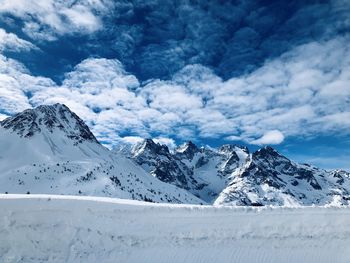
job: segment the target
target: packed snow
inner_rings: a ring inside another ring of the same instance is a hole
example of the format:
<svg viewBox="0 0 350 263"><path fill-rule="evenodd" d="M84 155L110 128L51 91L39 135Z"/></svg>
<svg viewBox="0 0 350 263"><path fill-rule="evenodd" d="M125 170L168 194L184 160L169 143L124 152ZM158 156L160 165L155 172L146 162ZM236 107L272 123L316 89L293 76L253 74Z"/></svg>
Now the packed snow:
<svg viewBox="0 0 350 263"><path fill-rule="evenodd" d="M301 207L297 208L275 207L225 207L160 204L118 199L86 197L38 195L0 195L0 262L23 262L27 263L50 262L64 263L129 262L249 262L350 262L350 207Z"/></svg>

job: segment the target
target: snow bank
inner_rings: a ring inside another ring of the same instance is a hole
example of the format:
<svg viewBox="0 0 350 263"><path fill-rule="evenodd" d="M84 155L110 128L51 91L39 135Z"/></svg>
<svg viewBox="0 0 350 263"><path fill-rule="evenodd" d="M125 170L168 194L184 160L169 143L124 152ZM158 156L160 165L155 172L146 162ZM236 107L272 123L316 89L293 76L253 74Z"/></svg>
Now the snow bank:
<svg viewBox="0 0 350 263"><path fill-rule="evenodd" d="M117 199L84 197L36 195L0 195L0 262L58 262L62 263L131 262L280 262L350 262L350 208L312 207L295 208L271 207L256 208L246 207L223 207L155 204Z"/></svg>

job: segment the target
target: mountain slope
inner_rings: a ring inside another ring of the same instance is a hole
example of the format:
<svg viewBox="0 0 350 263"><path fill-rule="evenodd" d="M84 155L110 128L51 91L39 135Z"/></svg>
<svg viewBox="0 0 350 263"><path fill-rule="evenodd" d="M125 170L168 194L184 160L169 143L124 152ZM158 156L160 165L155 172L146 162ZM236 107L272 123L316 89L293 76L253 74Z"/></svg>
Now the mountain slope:
<svg viewBox="0 0 350 263"><path fill-rule="evenodd" d="M247 148L234 145L225 145L216 150L203 147L199 148L190 141L178 147L174 152L170 152L167 146L154 143L151 139L147 139L142 142L135 145L131 150L129 157L142 167L147 172L165 182L173 184L186 190L197 196L206 202L213 203L221 192L227 185L233 172L240 168L242 164L246 162L249 152Z"/></svg>
<svg viewBox="0 0 350 263"><path fill-rule="evenodd" d="M131 152L130 157L148 172L161 180L185 189L209 203L217 205L254 205L258 206L265 205L309 205L313 204L322 205L333 203L348 204L350 199L350 174L343 171L327 171L306 164L302 165L293 162L281 155L271 147L265 147L253 153L249 153L247 148L235 145L223 145L217 149L205 148L199 148L191 142L185 144L170 152L168 148L155 143L148 139L135 146Z"/></svg>
<svg viewBox="0 0 350 263"><path fill-rule="evenodd" d="M68 109L65 105L57 104L51 106L45 105L22 112L1 122L0 133L0 192L19 193L44 193L107 196L159 202L192 203L198 204L204 202L184 190L163 182L149 175L145 171L123 156L113 154L99 143L89 129L79 117Z"/></svg>
<svg viewBox="0 0 350 263"><path fill-rule="evenodd" d="M321 205L329 204L333 202L344 204L348 204L350 199L350 175L343 171L327 171L305 164L301 165L293 162L286 158L270 147L265 147L252 154L245 165L232 179L229 183L228 187L224 189L214 204L247 205L310 205L314 204Z"/></svg>

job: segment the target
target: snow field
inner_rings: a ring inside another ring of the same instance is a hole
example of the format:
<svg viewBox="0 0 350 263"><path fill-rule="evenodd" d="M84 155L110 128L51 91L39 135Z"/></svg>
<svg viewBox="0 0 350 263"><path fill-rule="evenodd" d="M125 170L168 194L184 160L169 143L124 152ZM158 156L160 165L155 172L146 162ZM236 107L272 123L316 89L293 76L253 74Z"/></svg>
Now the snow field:
<svg viewBox="0 0 350 263"><path fill-rule="evenodd" d="M50 262L70 263L125 262L276 262L350 262L350 207L302 207L296 208L274 207L227 207L157 204L119 199L67 196L32 195L0 195L0 262L23 262L27 263Z"/></svg>

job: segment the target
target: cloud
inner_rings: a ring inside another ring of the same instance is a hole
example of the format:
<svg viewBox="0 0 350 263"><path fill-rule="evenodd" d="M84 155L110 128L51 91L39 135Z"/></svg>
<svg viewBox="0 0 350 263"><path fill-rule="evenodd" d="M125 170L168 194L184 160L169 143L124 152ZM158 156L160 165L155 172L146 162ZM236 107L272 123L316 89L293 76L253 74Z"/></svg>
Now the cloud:
<svg viewBox="0 0 350 263"><path fill-rule="evenodd" d="M3 111L8 115L14 114L18 112L22 111L32 106L30 102L30 97L37 92L56 85L52 80L47 78L41 77L36 77L32 76L28 70L22 64L15 60L6 57L0 54L0 100L1 110Z"/></svg>
<svg viewBox="0 0 350 263"><path fill-rule="evenodd" d="M1 52L5 51L3 50L16 52L23 51L27 51L35 49L39 49L37 47L30 42L22 39L20 38L16 35L12 33L7 33L4 29L0 28L0 52Z"/></svg>
<svg viewBox="0 0 350 263"><path fill-rule="evenodd" d="M226 80L244 74L248 74L261 67L267 60L275 58L299 45L305 44L313 41L317 42L326 41L349 32L350 24L349 19L350 5L348 1L338 0L323 1L320 5L317 1L269 1L247 0L234 2L214 0L210 1L168 1L157 0L147 1L77 0L57 1L51 0L18 0L14 1L2 1L0 7L0 20L13 32L21 32L38 41L37 45L49 54L43 54L43 63L51 67L54 63L56 68L60 68L59 75L68 70L66 65L72 66L91 55L116 59L122 62L125 68L141 81L152 79L171 79L175 73L189 65L199 64L211 69L218 76ZM60 57L66 50L73 55L66 59ZM59 46L51 47L49 42L56 40ZM46 55L54 58L48 60Z"/></svg>
<svg viewBox="0 0 350 263"><path fill-rule="evenodd" d="M170 150L174 150L176 147L177 146L174 140L170 138L160 137L153 139L155 143L161 144L162 145L166 145Z"/></svg>
<svg viewBox="0 0 350 263"><path fill-rule="evenodd" d="M123 144L129 144L134 145L138 143L143 141L144 139L144 138L137 136L124 136L126 137L122 137L121 140Z"/></svg>
<svg viewBox="0 0 350 263"><path fill-rule="evenodd" d="M107 31L109 42L108 46L114 47L117 57L127 68L140 79L145 80L152 78L169 79L177 72L187 65L200 64L212 69L220 77L227 79L249 73L262 66L266 60L275 58L299 45L308 43L313 41L318 42L330 39L349 31L350 25L349 21L350 3L345 1L331 0L318 4L313 1L292 1L287 4L283 1L249 1L227 2L213 0L209 2L187 1L179 1L175 4L171 2L161 1L135 1L116 5L114 10L118 15L113 18L113 22L105 21L106 28L113 24L113 29Z"/></svg>
<svg viewBox="0 0 350 263"><path fill-rule="evenodd" d="M225 80L216 75L213 70L198 64L188 65L178 72L169 80L152 79L145 82L139 81L136 76L126 71L122 63L116 59L94 58L85 59L66 74L61 84L54 83L51 79L32 75L22 64L17 61L0 56L0 95L2 114L8 115L39 104L64 103L85 120L99 139L107 145L112 145L124 138L145 137L159 138L160 142L172 145L172 140L179 141L193 139L200 140L225 138L229 140L239 140L254 144L277 144L282 142L284 138L303 136L311 137L335 133L344 135L349 134L350 94L350 51L348 45L349 37L345 36L321 42L312 42L298 46L276 58L268 61L260 68L250 73Z"/></svg>
<svg viewBox="0 0 350 263"><path fill-rule="evenodd" d="M0 113L0 121L4 120L6 118L10 116Z"/></svg>
<svg viewBox="0 0 350 263"><path fill-rule="evenodd" d="M30 37L38 40L49 41L56 40L57 36L77 33L82 34L95 32L101 28L102 24L101 20L98 14L104 12L108 8L106 4L99 0L87 1L64 1L42 0L19 0L17 1L3 1L0 6L0 12L4 15L11 15L23 20L23 31Z"/></svg>
<svg viewBox="0 0 350 263"><path fill-rule="evenodd" d="M260 138L256 140L251 141L250 143L252 144L261 145L265 145L269 144L270 145L274 145L282 143L284 140L284 136L280 131L276 130L271 130L273 131L268 131L264 133L264 135Z"/></svg>

